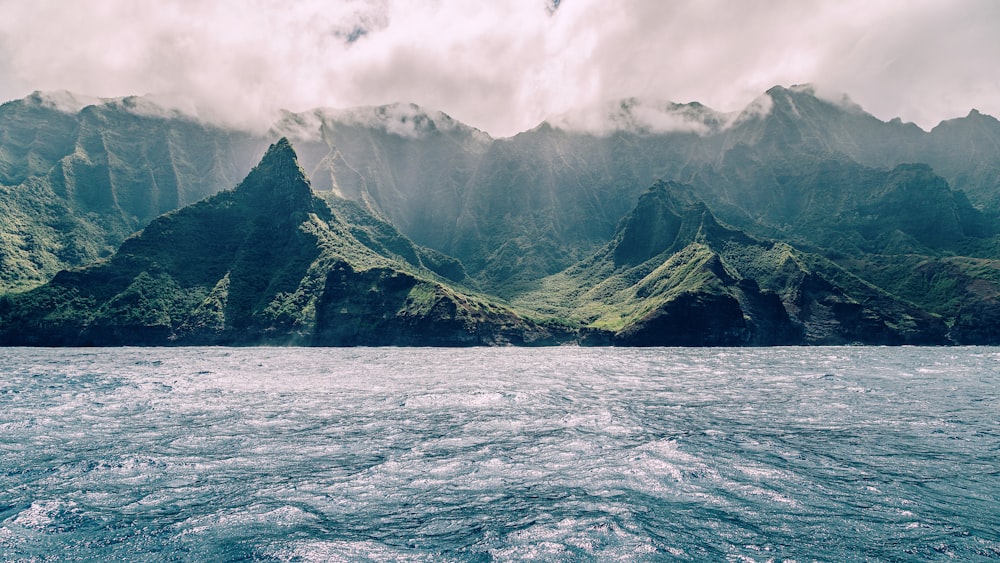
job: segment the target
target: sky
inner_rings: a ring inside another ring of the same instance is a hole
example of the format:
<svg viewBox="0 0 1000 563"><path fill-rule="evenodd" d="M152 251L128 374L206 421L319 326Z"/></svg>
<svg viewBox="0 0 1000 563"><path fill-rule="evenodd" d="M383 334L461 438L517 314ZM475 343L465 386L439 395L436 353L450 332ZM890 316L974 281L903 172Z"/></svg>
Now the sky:
<svg viewBox="0 0 1000 563"><path fill-rule="evenodd" d="M866 110L885 120L898 117L929 129L944 119L965 116L972 108L1000 117L1000 0L519 0L169 0L138 2L131 0L0 0L0 100L18 99L36 90L64 90L100 97L149 95L158 102L221 125L267 129L280 109L303 111L319 107L341 108L407 102L438 110L498 137L530 129L548 117L623 98L702 103L720 111L738 111L773 85L815 84L821 91L845 93Z"/></svg>

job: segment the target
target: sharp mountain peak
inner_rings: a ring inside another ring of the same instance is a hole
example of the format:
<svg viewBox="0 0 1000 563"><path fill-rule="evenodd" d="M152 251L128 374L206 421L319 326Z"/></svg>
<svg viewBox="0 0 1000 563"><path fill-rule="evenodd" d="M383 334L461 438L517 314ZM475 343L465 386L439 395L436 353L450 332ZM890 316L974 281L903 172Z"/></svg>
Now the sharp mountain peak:
<svg viewBox="0 0 1000 563"><path fill-rule="evenodd" d="M277 209L306 210L311 208L313 196L310 181L298 161L297 155L291 143L286 137L282 137L269 147L259 162L234 190L237 195L260 200L266 210L273 212Z"/></svg>

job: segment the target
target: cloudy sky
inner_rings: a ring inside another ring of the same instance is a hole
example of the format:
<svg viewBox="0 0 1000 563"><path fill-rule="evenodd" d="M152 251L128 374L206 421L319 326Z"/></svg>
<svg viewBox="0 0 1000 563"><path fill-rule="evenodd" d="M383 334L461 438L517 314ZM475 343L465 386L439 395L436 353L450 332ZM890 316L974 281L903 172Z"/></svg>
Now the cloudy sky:
<svg viewBox="0 0 1000 563"><path fill-rule="evenodd" d="M972 108L1000 117L1000 0L495 0L472 2L465 0L169 0L142 2L131 0L0 0L0 100L18 99L34 90L64 90L104 97L144 94L216 122L247 126L269 123L276 111L411 102L442 111L500 137L533 127L546 117L604 101L632 96L678 102L699 101L721 111L738 110L771 86L812 82L824 90L844 92L881 119L899 116L929 129L942 119L963 116Z"/></svg>

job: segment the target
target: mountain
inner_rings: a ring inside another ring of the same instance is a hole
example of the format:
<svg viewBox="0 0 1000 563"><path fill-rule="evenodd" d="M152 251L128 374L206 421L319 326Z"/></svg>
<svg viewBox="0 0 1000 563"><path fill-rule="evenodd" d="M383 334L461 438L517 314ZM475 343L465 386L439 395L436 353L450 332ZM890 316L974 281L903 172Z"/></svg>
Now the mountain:
<svg viewBox="0 0 1000 563"><path fill-rule="evenodd" d="M110 259L84 268L60 272L50 283L28 292L3 297L0 303L0 344L93 345L238 344L385 345L473 345L506 343L529 344L552 343L572 338L574 333L557 325L543 326L487 299L459 291L422 265L424 254L387 225L355 208L346 220L313 193L289 142L284 139L271 146L260 162L237 187L155 219L144 230L126 240ZM366 235L364 243L352 232Z"/></svg>
<svg viewBox="0 0 1000 563"><path fill-rule="evenodd" d="M965 157L949 159L935 148L943 137L897 121L882 122L845 98L829 102L807 87L773 88L739 114L724 116L697 105L659 105L629 99L605 109L607 116L563 116L511 138L495 140L482 158L465 191L461 215L447 218L455 233L452 245L434 247L459 259L485 288L511 298L534 280L564 269L604 244L647 186L661 179L688 183L721 219L757 236L784 239L821 251L949 253L970 248L968 239L993 239L996 209L984 204L989 192L1000 194L1000 182L989 180L988 163L1000 161L1000 153L991 158L992 132L985 119L975 145L984 153L973 183L955 171L971 169ZM957 182L979 194L974 197L954 188Z"/></svg>
<svg viewBox="0 0 1000 563"><path fill-rule="evenodd" d="M168 112L141 98L131 97L118 100L90 100L84 103L67 93L44 94L37 92L26 98L0 105L0 291L32 287L50 279L60 268L83 265L111 254L121 241L159 215L217 192L221 186L232 185L245 174L267 144L243 135L205 125L175 113Z"/></svg>
<svg viewBox="0 0 1000 563"><path fill-rule="evenodd" d="M994 345L1000 341L1000 260L960 256L944 256L940 257L911 254L858 255L839 261L845 268L862 273L869 282L949 321L949 337L952 342L971 345Z"/></svg>
<svg viewBox="0 0 1000 563"><path fill-rule="evenodd" d="M994 218L1000 206L1000 137L1000 122L994 117L972 110L966 117L944 121L930 131L926 144L914 160L927 163L947 179L954 189L963 191L972 202L989 210Z"/></svg>
<svg viewBox="0 0 1000 563"><path fill-rule="evenodd" d="M830 101L808 86L772 88L738 115L721 114L696 103L676 104L631 99L562 116L510 139L494 139L441 113L408 104L287 114L274 125L272 134L292 137L315 189L355 200L390 222L417 243L459 259L485 289L509 295L522 284L565 268L603 244L646 187L660 179L688 182L722 219L759 236L792 237L802 244L849 249L857 242L813 237L812 218L801 222L811 228L794 228L803 214L821 217L849 216L860 210L838 209L828 213L824 186L852 186L862 179L861 192L882 191L886 171L911 162L930 165L929 173L948 181L948 189L925 199L955 209L962 223L948 228L991 238L991 194L1000 194L994 163L1000 158L998 121L975 112L926 132L909 123L882 122L845 98ZM63 104L53 94L38 94L0 107L0 170L9 170L0 199L7 218L2 245L8 287L27 287L48 279L59 267L80 265L111 252L125 237L157 215L236 183L268 144L259 136L207 127L138 98ZM907 238L891 231L869 235L894 243ZM870 214L872 226L883 226L883 216ZM863 242L873 252L885 241ZM60 186L64 177L74 178L69 189Z"/></svg>
<svg viewBox="0 0 1000 563"><path fill-rule="evenodd" d="M767 236L790 237L807 244L849 252L878 252L890 247L892 251L923 252L944 249L968 237L981 237L995 234L979 209L974 208L964 193L956 190L925 160L914 160L929 137L917 128L881 122L845 98L838 103L819 99L808 86L789 89L775 87L768 91L768 112L741 121L727 132L724 147L716 164L700 169L691 182L698 185L703 198L719 210L737 210L723 215L728 220Z"/></svg>
<svg viewBox="0 0 1000 563"><path fill-rule="evenodd" d="M939 344L948 342L943 320L860 280L832 262L775 241L760 240L719 223L709 209L692 195L692 187L663 182L655 184L641 197L635 209L623 219L611 241L592 256L567 270L541 280L536 289L515 299L514 303L553 315L564 315L596 329L611 331L611 344L648 346L822 344Z"/></svg>
<svg viewBox="0 0 1000 563"><path fill-rule="evenodd" d="M329 192L357 202L382 218L389 218L419 244L448 251L455 235L448 227L461 212L464 190L481 157L493 141L487 134L458 122L444 114L405 104L346 110L318 110L298 114L286 113L267 136L212 127L140 97L116 99L82 99L67 92L37 93L0 107L0 291L33 287L51 278L61 268L83 265L110 255L124 239L160 214L194 202L236 183L253 165L269 144L265 139L285 135L295 140L304 166L318 192Z"/></svg>
<svg viewBox="0 0 1000 563"><path fill-rule="evenodd" d="M741 144L772 154L787 151L799 156L843 157L868 167L887 168L902 163L913 161L926 134L917 126L896 120L884 122L866 112L846 96L826 97L819 95L811 84L788 87L776 86L770 89L745 111L741 119L724 132L725 138L724 151Z"/></svg>
<svg viewBox="0 0 1000 563"><path fill-rule="evenodd" d="M888 170L864 167L851 160L792 156L762 156L742 145L728 151L719 166L702 170L692 181L706 198L714 196L714 207L739 212L725 215L726 219L759 235L783 239L847 254L879 252L932 253L951 250L968 239L994 234L995 229L961 192L953 192L946 181L925 164L902 164Z"/></svg>
<svg viewBox="0 0 1000 563"><path fill-rule="evenodd" d="M272 134L289 136L296 144L304 167L318 192L333 192L340 197L364 203L370 210L387 218L418 244L449 253L454 233L449 228L460 214L465 190L480 160L493 141L487 134L459 122L444 113L424 109L412 104L393 104L385 106L353 108L348 110L321 109L298 114L286 113L272 129Z"/></svg>
<svg viewBox="0 0 1000 563"><path fill-rule="evenodd" d="M66 93L40 93L0 106L0 293L8 310L48 280L50 293L97 260L121 264L139 229L144 237L183 208L238 182L275 137L291 138L316 200L330 213L311 210L340 241L353 241L346 269L338 269L352 284L381 284L400 275L436 283L449 292L524 318L553 317L594 343L966 343L1000 343L1000 229L1000 121L975 111L926 131L898 120L880 121L844 96L829 96L808 85L771 88L740 112L725 114L700 105L627 98L557 117L512 137L497 140L438 111L407 104L283 114L267 135L220 129L160 107L148 98L85 99ZM295 342L318 342L317 328L334 309L320 307L324 315L290 325L261 320L243 332L231 321L221 336L192 335L188 341L277 341L279 332ZM222 278L199 280L191 295L209 296ZM184 341L188 332L171 320L170 342ZM398 302L375 300L359 310L391 308ZM690 334L667 338L668 326L687 326ZM325 303L308 291L307 308ZM261 198L245 205L271 206Z"/></svg>

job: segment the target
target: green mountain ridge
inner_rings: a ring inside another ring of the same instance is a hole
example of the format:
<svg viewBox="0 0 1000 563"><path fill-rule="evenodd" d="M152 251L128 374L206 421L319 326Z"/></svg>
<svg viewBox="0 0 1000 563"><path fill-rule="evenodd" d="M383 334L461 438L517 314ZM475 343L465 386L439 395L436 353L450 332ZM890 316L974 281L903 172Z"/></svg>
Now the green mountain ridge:
<svg viewBox="0 0 1000 563"><path fill-rule="evenodd" d="M3 297L0 306L0 344L117 345L212 344L409 345L476 345L506 343L529 344L552 343L571 338L574 333L559 326L545 327L485 299L448 287L441 278L420 265L420 252L397 241L400 237L372 216L365 225L354 224L354 231L369 234L369 245L383 252L391 245L410 253L417 265L374 251L351 233L352 227L321 199L314 196L288 141L283 139L270 148L261 161L238 187L157 218L144 230L125 241L110 259L81 269L60 272L50 283L31 291Z"/></svg>
<svg viewBox="0 0 1000 563"><path fill-rule="evenodd" d="M507 139L494 139L441 113L407 104L286 114L271 132L290 135L313 190L305 216L319 221L280 223L289 248L230 256L238 274L198 280L195 292L180 269L207 259L160 249L155 264L173 263L166 278L155 268L129 269L137 293L176 293L172 283L203 300L261 292L269 306L280 292L300 296L272 307L301 321L263 322L253 306L233 308L223 331L210 338L180 311L170 318L169 342L280 342L318 343L316 310L322 291L276 282L245 292L253 264L269 261L271 254L313 263L311 246L351 244L350 259L335 269L349 284L423 287L424 280L441 285L440 299L475 302L521 318L554 318L562 333L521 340L632 344L1000 343L1000 307L1000 121L975 111L926 131L898 120L882 122L846 99L821 98L811 86L774 87L736 117L700 105L628 100L607 106L608 122L598 114L568 116ZM144 239L172 220L172 212L237 183L269 145L262 136L205 125L136 97L66 105L51 95L38 93L0 106L0 290L7 313L27 295L52 293L97 260L122 264L138 243L129 235L145 226ZM254 225L271 222L246 211L228 219L267 241ZM363 291L351 298L372 310L400 305L395 296L368 300ZM124 298L103 305L110 320L136 306ZM263 196L236 206L272 212L277 208ZM535 329L517 329L483 343L517 340ZM382 343L406 341L407 330L385 330ZM260 322L242 333L233 320L257 314ZM674 326L702 327L687 337L666 338ZM207 324L219 310L210 300L200 310ZM300 264L282 266L289 280L301 273ZM191 228L189 241L211 238ZM20 293L48 282L42 293ZM100 324L83 319L91 335ZM227 228L203 222L205 232Z"/></svg>
<svg viewBox="0 0 1000 563"><path fill-rule="evenodd" d="M944 321L865 282L830 261L779 242L760 240L720 224L705 204L693 198L690 187L672 183L657 183L643 195L634 211L622 221L614 238L593 256L559 274L542 279L535 290L513 300L518 306L535 308L552 315L566 315L588 326L612 332L611 343L622 345L725 345L730 346L796 344L942 344L948 342Z"/></svg>
<svg viewBox="0 0 1000 563"><path fill-rule="evenodd" d="M30 288L50 279L61 268L83 265L110 255L125 238L161 214L215 193L221 186L232 185L245 173L267 144L175 115L148 115L139 110L141 106L133 97L87 106L72 114L52 105L43 94L37 94L0 106L0 291Z"/></svg>

